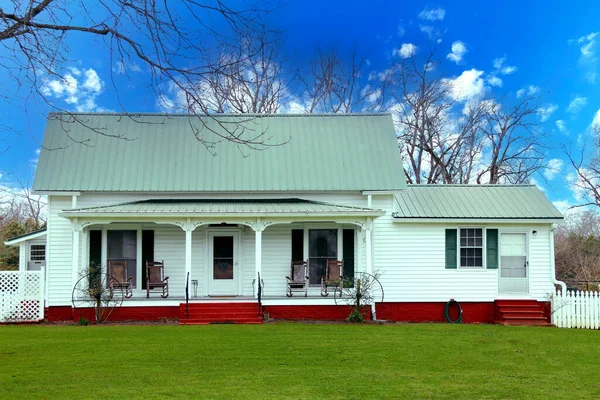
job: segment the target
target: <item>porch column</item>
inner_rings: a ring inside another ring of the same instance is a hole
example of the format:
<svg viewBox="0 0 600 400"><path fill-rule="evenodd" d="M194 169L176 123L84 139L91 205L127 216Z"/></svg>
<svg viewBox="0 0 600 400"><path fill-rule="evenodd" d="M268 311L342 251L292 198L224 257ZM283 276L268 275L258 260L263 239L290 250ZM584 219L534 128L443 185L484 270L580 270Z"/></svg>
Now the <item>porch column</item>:
<svg viewBox="0 0 600 400"><path fill-rule="evenodd" d="M193 227L189 225L184 228L185 232L185 276L186 282L188 286L192 283L189 281L187 281L189 275L190 279L191 279L192 255L192 239Z"/></svg>
<svg viewBox="0 0 600 400"><path fill-rule="evenodd" d="M372 254L372 235L373 223L372 219L368 219L366 225L366 265L367 273L373 275ZM376 310L375 305L373 302L371 305L372 320L376 320Z"/></svg>
<svg viewBox="0 0 600 400"><path fill-rule="evenodd" d="M365 237L366 244L366 272L370 274L374 273L373 272L372 261L372 220L368 220L366 224L366 239Z"/></svg>
<svg viewBox="0 0 600 400"><path fill-rule="evenodd" d="M257 288L255 296L258 297L258 286L261 284L258 280L260 275L262 279L262 233L264 229L264 225L260 223L260 219L259 217L257 223L254 227L255 235L255 278L257 281Z"/></svg>
<svg viewBox="0 0 600 400"><path fill-rule="evenodd" d="M72 222L71 226L72 230L72 266L71 264L72 272L72 282L71 289L73 289L79 278L79 267L80 269L79 260L80 234L82 227L77 218L75 218Z"/></svg>

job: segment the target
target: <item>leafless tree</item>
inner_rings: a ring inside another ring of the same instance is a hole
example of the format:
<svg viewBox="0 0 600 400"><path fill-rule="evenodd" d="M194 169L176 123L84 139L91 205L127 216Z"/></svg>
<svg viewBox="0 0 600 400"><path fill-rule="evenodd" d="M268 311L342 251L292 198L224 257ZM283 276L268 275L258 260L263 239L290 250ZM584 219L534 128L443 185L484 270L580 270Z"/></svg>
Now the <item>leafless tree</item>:
<svg viewBox="0 0 600 400"><path fill-rule="evenodd" d="M570 286L575 286L586 290L595 289L600 282L600 215L594 210L587 210L580 213L575 213L567 216L565 222L559 225L555 233L555 252L556 270L558 279L568 282Z"/></svg>
<svg viewBox="0 0 600 400"><path fill-rule="evenodd" d="M593 128L594 142L593 146L588 149L586 145L581 146L580 153L576 156L570 151L566 151L567 156L576 174L576 181L572 183L581 193L581 197L585 200L575 207L595 206L600 207L600 126Z"/></svg>
<svg viewBox="0 0 600 400"><path fill-rule="evenodd" d="M367 58L358 56L357 50L353 49L348 58L344 57L338 49L332 49L328 51L317 49L311 65L306 69L301 69L298 73L298 79L302 93L298 96L303 104L305 111L309 113L338 113L377 112L384 111L385 105L391 82L383 80L370 80L366 72Z"/></svg>
<svg viewBox="0 0 600 400"><path fill-rule="evenodd" d="M25 226L26 231L30 231L40 229L46 222L45 218L47 205L44 197L32 194L30 187L18 180L20 188L0 187L0 207L2 210L2 218L6 220L13 220Z"/></svg>
<svg viewBox="0 0 600 400"><path fill-rule="evenodd" d="M270 114L278 112L289 96L291 82L289 73L284 74L284 66L285 62L280 51L280 39L278 34L273 33L245 31L239 34L234 46L227 43L220 44L216 61L212 64L224 66L217 71L211 72L204 83L204 93L201 97L211 110L219 113Z"/></svg>
<svg viewBox="0 0 600 400"><path fill-rule="evenodd" d="M505 183L519 184L528 182L533 175L544 168L544 162L546 158L543 152L542 134L537 121L538 108L535 104L535 97L526 97L512 106L493 101L488 102L487 109L484 116L483 132L485 150L490 158L483 163L484 167L477 173L476 182L492 184Z"/></svg>
<svg viewBox="0 0 600 400"><path fill-rule="evenodd" d="M446 154L451 146L447 145L447 113L453 105L450 95L450 88L444 83L442 78L435 70L436 63L434 50L423 60L418 60L415 56L405 59L398 67L394 68L393 79L399 84L395 96L397 106L394 110L398 122L399 140L401 150L410 168L404 173L409 183L437 183L442 172Z"/></svg>
<svg viewBox="0 0 600 400"><path fill-rule="evenodd" d="M159 99L177 90L192 105L191 112L194 116L210 114L212 105L202 96L206 83L216 75L227 74L235 64L245 64L245 57L231 58L228 63L211 62L215 43L234 47L238 45L237 38L245 32L260 32L266 30L261 18L271 10L265 4L236 9L219 0L212 1L184 0L176 2L158 2L151 0L27 0L11 0L0 6L0 45L13 56L0 61L0 68L5 76L32 90L24 100L38 99L52 108L67 112L49 97L44 89L48 81L55 80L68 84L67 66L69 52L68 39L96 40L104 43L110 65L126 66L137 62L151 73L148 84ZM203 124L202 129L215 135L215 140L229 140L239 144L266 145L263 132L241 135L236 129L217 121L218 128L212 128L213 124ZM99 134L111 135L100 127L92 126L73 112L65 121L80 123ZM2 101L7 101L15 94L2 92ZM198 140L207 140L204 135L196 134ZM117 90L115 79L111 82Z"/></svg>

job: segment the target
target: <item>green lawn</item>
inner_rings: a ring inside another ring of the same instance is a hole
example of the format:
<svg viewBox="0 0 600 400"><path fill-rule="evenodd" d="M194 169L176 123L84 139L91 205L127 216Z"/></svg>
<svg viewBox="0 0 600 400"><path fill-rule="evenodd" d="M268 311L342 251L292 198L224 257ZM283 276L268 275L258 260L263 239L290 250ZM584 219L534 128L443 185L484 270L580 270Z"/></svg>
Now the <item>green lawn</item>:
<svg viewBox="0 0 600 400"><path fill-rule="evenodd" d="M600 332L546 328L429 324L391 325L303 324L276 323L263 325L155 326L0 326L0 398L49 398L224 398L337 398L341 399L384 398L600 398Z"/></svg>

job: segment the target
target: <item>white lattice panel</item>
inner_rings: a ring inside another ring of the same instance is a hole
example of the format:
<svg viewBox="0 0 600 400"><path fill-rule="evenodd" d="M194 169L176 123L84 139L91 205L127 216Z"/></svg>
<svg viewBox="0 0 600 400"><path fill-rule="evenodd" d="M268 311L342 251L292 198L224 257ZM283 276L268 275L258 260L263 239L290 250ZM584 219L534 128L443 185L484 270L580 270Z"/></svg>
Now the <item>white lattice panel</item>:
<svg viewBox="0 0 600 400"><path fill-rule="evenodd" d="M43 319L43 270L39 271L28 271L24 272L14 271L0 271L0 322L17 322L38 321Z"/></svg>

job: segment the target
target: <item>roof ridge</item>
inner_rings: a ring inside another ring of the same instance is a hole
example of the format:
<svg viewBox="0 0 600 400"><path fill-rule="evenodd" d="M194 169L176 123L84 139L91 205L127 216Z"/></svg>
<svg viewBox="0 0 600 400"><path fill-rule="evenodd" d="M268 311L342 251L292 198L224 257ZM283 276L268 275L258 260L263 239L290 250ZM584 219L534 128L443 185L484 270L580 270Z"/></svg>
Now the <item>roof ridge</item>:
<svg viewBox="0 0 600 400"><path fill-rule="evenodd" d="M307 117L347 117L370 116L390 116L391 112L371 113L280 113L270 114L248 113L225 113L203 114L175 113L153 112L64 112L49 112L48 117L55 115L81 115L104 116L153 116L176 117L247 117L264 118Z"/></svg>
<svg viewBox="0 0 600 400"><path fill-rule="evenodd" d="M467 187L490 188L497 187L536 187L536 184L407 184L408 187Z"/></svg>

